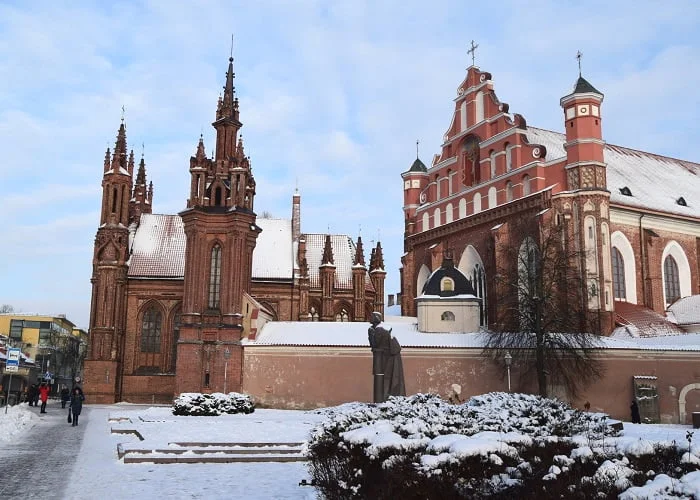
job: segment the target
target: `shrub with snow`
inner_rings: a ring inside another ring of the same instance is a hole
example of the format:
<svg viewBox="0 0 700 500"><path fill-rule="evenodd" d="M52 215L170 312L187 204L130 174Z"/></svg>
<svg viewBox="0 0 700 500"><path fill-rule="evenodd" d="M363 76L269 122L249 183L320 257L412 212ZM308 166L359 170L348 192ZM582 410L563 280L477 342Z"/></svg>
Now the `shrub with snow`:
<svg viewBox="0 0 700 500"><path fill-rule="evenodd" d="M206 394L198 393L183 393L173 401L173 415L179 415L202 416L216 416L224 414L232 414L241 413L248 414L253 412L255 408L252 400L250 396L244 394L233 392L227 394L219 393Z"/></svg>
<svg viewBox="0 0 700 500"><path fill-rule="evenodd" d="M618 439L619 432L610 426L606 415L579 411L560 401L522 394L492 393L473 398L461 405L449 404L436 396L421 394L409 397L396 397L383 404L352 403L321 410L328 418L313 430L308 449L310 474L321 494L327 498L442 498L614 498L627 489L642 486L660 473L677 479L700 468L688 455L688 450L674 444L650 446Z"/></svg>

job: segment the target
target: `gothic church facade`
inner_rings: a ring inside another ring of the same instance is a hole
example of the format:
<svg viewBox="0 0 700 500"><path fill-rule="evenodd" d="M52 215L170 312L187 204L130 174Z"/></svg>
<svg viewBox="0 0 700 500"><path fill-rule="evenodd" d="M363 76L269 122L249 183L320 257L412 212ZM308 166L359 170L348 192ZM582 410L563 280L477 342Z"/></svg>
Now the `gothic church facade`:
<svg viewBox="0 0 700 500"><path fill-rule="evenodd" d="M134 177L135 164L133 152L127 152L126 128L122 119L113 153L108 148L104 160L101 216L94 246L90 324L90 353L85 365L85 389L95 402L170 402L176 393L239 391L243 378L243 344L253 340L267 321L368 321L371 311L383 312L385 270L380 242L371 251L370 262L366 265L361 237L356 242L346 235L306 234L301 231L301 198L297 191L292 197L292 219L258 218L254 206L256 182L239 133L242 126L234 84L233 61L230 57L223 96L219 98L213 125L217 135L214 157L207 158L202 137L189 164L191 179L188 200L179 215L153 214L153 184L146 181L145 161L142 157Z"/></svg>
<svg viewBox="0 0 700 500"><path fill-rule="evenodd" d="M561 225L568 245L580 249L585 257L575 263L586 312L598 317L601 334L610 333L615 327L633 324L638 317L657 317L678 299L700 293L699 275L700 255L700 164L607 144L602 133L604 95L580 75L572 92L561 98L563 134L529 126L523 116L510 112L509 105L497 98L491 74L471 65L457 91L453 113L439 152L428 167L418 158L403 175L405 229L401 284L402 315L416 316L416 303L430 274L438 268L445 252L450 253L459 269L469 277L477 295L482 298L481 325L492 328L502 305L495 278L502 260L509 257L501 252L499 242L507 241L516 247L531 235L518 233L518 219L539 219Z"/></svg>

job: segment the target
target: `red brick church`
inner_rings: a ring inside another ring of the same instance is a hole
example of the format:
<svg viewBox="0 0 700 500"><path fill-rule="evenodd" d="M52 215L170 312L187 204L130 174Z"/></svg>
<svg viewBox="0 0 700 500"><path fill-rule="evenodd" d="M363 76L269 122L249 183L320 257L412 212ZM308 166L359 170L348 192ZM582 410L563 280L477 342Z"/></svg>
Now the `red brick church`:
<svg viewBox="0 0 700 500"><path fill-rule="evenodd" d="M127 151L126 126L121 121L114 150L105 152L101 216L94 246L90 324L90 353L85 365L85 385L94 402L129 401L133 402L170 401L175 393L189 392L240 391L242 381L242 341L254 340L266 321L368 321L371 311L383 311L385 273L381 243L372 248L370 262L366 265L361 237L356 242L346 235L306 234L301 231L301 201L298 192L292 196L291 219L258 218L255 211L256 183L239 132L242 126L234 83L233 58L230 58L223 95L216 106L216 141L214 157L207 157L202 137L188 163L191 177L189 198L179 215L153 214L153 183L147 183L144 158L136 168L133 151Z"/></svg>
<svg viewBox="0 0 700 500"><path fill-rule="evenodd" d="M680 330L659 315L680 298L700 293L700 164L605 143L603 132L603 94L579 74L572 91L560 99L563 133L533 127L496 96L492 75L472 65L456 91L454 110L439 150L427 167L419 158L403 175L405 230L401 293L402 314L416 316L416 300L431 273L439 267L445 251L450 252L458 269L468 276L483 305L481 324L492 327L502 301L494 281L501 255L498 242L506 240L517 246L532 235L518 234L516 220L541 218L563 226L566 243L585 252L585 257L575 264L587 311L600 317L600 331L607 335L617 326L633 325L638 321L663 324L665 329Z"/></svg>

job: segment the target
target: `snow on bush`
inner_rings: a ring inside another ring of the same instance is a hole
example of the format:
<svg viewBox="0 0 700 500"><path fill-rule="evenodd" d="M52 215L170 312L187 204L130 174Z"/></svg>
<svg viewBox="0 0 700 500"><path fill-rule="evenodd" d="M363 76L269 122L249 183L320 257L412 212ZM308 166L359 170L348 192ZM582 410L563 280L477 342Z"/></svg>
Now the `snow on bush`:
<svg viewBox="0 0 700 500"><path fill-rule="evenodd" d="M323 496L331 498L531 498L614 498L622 492L649 484L650 491L660 491L667 486L663 474L682 480L673 492L688 491L700 483L700 477L689 475L700 468L700 458L675 443L654 444L645 440L620 437L605 414L578 411L557 400L522 394L492 393L472 398L461 405L451 404L434 395L420 394L409 397L393 397L381 404L350 403L317 411L326 415L327 419L313 429L308 447L311 477ZM663 478L654 483L654 476Z"/></svg>
<svg viewBox="0 0 700 500"><path fill-rule="evenodd" d="M224 414L232 414L241 413L248 414L254 411L254 404L250 396L244 394L233 392L227 394L219 393L206 394L198 393L183 393L173 401L173 415L208 416L216 416Z"/></svg>

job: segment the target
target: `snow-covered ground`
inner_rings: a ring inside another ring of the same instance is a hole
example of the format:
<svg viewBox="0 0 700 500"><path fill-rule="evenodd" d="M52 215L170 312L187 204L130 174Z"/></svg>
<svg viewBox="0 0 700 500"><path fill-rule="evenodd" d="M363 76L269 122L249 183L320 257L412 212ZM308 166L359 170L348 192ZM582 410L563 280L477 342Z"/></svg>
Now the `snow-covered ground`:
<svg viewBox="0 0 700 500"><path fill-rule="evenodd" d="M122 404L118 405L90 405L80 421L85 435L63 499L106 498L118 499L135 498L205 498L209 499L246 497L252 499L316 499L316 491L311 487L298 485L302 479L309 479L305 463L155 464L151 463L125 464L117 455L117 444L145 448L167 448L172 442L193 441L226 442L293 442L307 440L311 429L325 418L317 412L259 409L249 415L224 415L216 417L178 417L172 415L170 408ZM690 426L637 424L624 422L623 437L616 438L619 448L643 448L652 442L667 442L686 443L686 433L692 430ZM0 408L0 446L31 439L32 429L40 420L34 409L22 404L8 409ZM658 477L652 483L625 493L625 498L656 498L664 478ZM700 498L700 472L687 475L685 481L688 498ZM112 428L133 428L143 435L143 442L131 434L113 434ZM78 431L63 421L54 432Z"/></svg>

